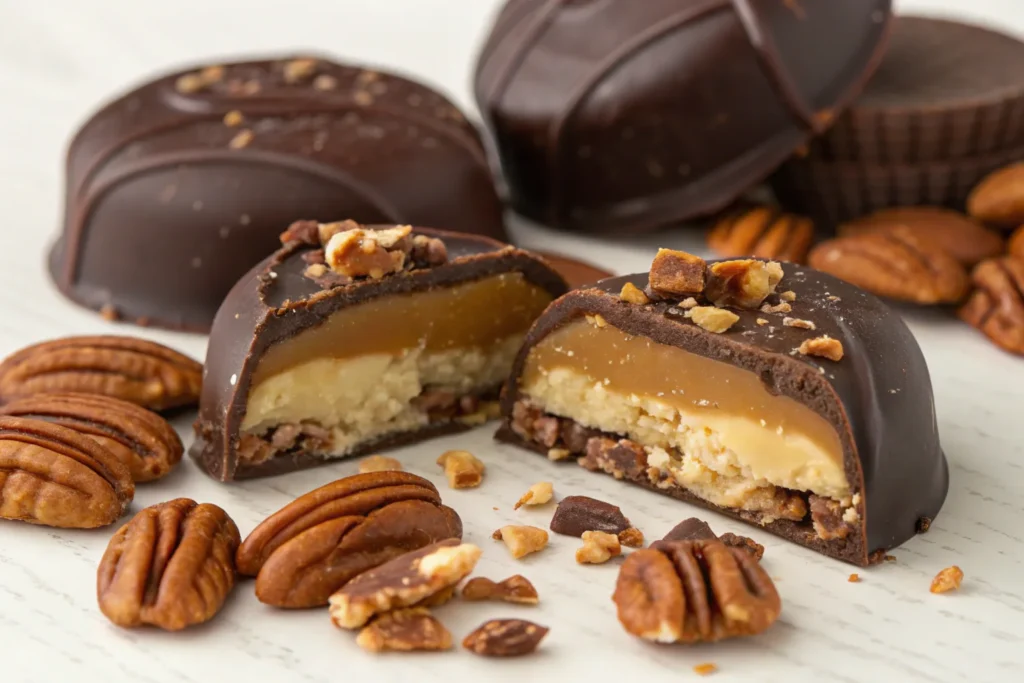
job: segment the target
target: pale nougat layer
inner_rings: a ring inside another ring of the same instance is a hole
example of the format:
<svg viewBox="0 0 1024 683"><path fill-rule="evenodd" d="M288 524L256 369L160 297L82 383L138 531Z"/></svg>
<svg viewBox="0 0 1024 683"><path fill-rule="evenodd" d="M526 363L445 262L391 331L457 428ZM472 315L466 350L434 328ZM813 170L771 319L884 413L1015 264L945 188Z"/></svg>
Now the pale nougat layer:
<svg viewBox="0 0 1024 683"><path fill-rule="evenodd" d="M640 337L631 336L609 325L579 320L556 331L531 350L524 369L520 391L539 409L605 432L623 435L646 447L649 465L669 473L678 484L718 506L755 510L773 487L809 492L838 500L849 498L850 488L843 469L841 444L833 428L819 415L788 397L770 395L753 373Z"/></svg>
<svg viewBox="0 0 1024 683"><path fill-rule="evenodd" d="M426 389L450 390L458 396L494 390L507 375L525 334L518 334L501 340L487 349L455 349L431 352L416 347L397 354L367 354L351 358L317 358L265 379L251 391L242 428L243 432L259 434L277 425L311 422L332 431L332 452L324 455L342 456L359 444L391 433L416 429L428 423L428 414L412 403Z"/></svg>

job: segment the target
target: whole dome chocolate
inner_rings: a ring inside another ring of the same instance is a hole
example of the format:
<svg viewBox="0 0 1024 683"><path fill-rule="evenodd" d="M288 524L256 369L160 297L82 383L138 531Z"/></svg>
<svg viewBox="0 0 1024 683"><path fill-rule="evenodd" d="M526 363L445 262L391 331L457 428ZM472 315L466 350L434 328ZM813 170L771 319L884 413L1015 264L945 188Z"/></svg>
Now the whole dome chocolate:
<svg viewBox="0 0 1024 683"><path fill-rule="evenodd" d="M478 134L453 104L429 87L394 75L336 64L322 59L296 58L237 63L166 75L139 87L98 111L77 133L68 151L65 225L50 257L50 271L61 291L77 302L112 317L177 329L207 331L224 296L241 276L276 248L280 231L294 220L345 217L369 223L426 224L503 239L502 210Z"/></svg>
<svg viewBox="0 0 1024 683"><path fill-rule="evenodd" d="M513 207L529 218L566 229L599 232L647 230L718 210L762 179L817 132L824 130L840 109L856 95L881 58L892 1L834 2L807 0L510 0L501 12L480 57L475 82L477 100L496 142Z"/></svg>

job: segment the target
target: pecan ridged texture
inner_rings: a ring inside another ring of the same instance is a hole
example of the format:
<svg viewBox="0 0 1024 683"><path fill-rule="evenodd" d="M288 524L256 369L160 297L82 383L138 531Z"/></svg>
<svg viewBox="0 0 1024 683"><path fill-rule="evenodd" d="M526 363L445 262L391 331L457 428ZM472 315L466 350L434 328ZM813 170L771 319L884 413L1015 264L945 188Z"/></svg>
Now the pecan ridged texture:
<svg viewBox="0 0 1024 683"><path fill-rule="evenodd" d="M759 206L731 212L716 222L707 235L707 246L722 257L729 258L749 256L762 259L804 263L814 238L814 224L809 218L783 212L772 207Z"/></svg>
<svg viewBox="0 0 1024 683"><path fill-rule="evenodd" d="M645 639L665 643L712 642L728 638L761 633L774 623L781 611L781 602L772 581L751 554L744 550L729 547L717 540L694 541L658 541L650 549L633 552L622 565L613 597L620 621L627 632Z"/></svg>
<svg viewBox="0 0 1024 683"><path fill-rule="evenodd" d="M41 420L4 416L0 418L0 518L25 521L30 523L61 528L95 528L111 524L121 517L134 495L134 484L127 468L116 456L94 440L74 430Z"/></svg>
<svg viewBox="0 0 1024 683"><path fill-rule="evenodd" d="M0 364L0 404L35 394L68 392L98 394L120 399L154 410L163 410L193 405L198 401L202 379L202 365L167 346L136 338L121 336L78 336L49 341L27 347L11 355Z"/></svg>
<svg viewBox="0 0 1024 683"><path fill-rule="evenodd" d="M262 602L280 607L301 608L326 605L330 596L354 577L406 553L448 538L462 538L462 523L455 511L441 504L440 494L430 482L413 474L399 471L381 471L355 475L339 480L303 495L264 521L244 540L236 555L239 573L256 577L256 595Z"/></svg>
<svg viewBox="0 0 1024 683"><path fill-rule="evenodd" d="M240 541L239 530L225 511L213 504L198 504L191 499L180 498L144 509L113 536L100 563L97 579L97 595L101 612L116 625L128 628L150 625L172 632L203 623L215 616L235 584L234 555Z"/></svg>
<svg viewBox="0 0 1024 683"><path fill-rule="evenodd" d="M172 426L160 415L134 404L100 395L68 393L64 394L41 394L23 398L0 407L0 414L48 421L73 429L93 439L116 456L128 469L135 483L154 481L166 475L180 462L183 452L182 442Z"/></svg>
<svg viewBox="0 0 1024 683"><path fill-rule="evenodd" d="M994 343L1008 352L1024 355L1024 257L1009 256L982 262L973 270L972 279L975 289L964 305L959 310L959 317L982 332Z"/></svg>
<svg viewBox="0 0 1024 683"><path fill-rule="evenodd" d="M957 303L967 292L969 283L966 271L957 260L935 245L922 241L919 237L905 229L898 227L884 234L861 234L828 240L814 247L809 254L808 262L810 266L849 282L880 296L921 304Z"/></svg>

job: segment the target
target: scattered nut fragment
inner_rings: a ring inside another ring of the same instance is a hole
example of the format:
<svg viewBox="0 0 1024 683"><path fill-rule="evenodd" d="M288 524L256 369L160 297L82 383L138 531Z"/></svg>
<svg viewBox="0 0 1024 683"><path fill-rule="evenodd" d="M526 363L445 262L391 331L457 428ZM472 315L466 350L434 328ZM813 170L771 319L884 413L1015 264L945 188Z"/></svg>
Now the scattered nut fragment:
<svg viewBox="0 0 1024 683"><path fill-rule="evenodd" d="M401 462L394 458L380 455L372 455L361 460L359 464L359 472L364 473L386 471L402 471L403 469Z"/></svg>
<svg viewBox="0 0 1024 683"><path fill-rule="evenodd" d="M486 622L463 639L463 647L476 654L484 656L499 657L521 656L534 652L550 629L525 620L513 619L499 619Z"/></svg>
<svg viewBox="0 0 1024 683"><path fill-rule="evenodd" d="M634 527L631 527L617 534L619 541L622 545L633 548L639 548L643 546L644 540L644 535L642 531Z"/></svg>
<svg viewBox="0 0 1024 683"><path fill-rule="evenodd" d="M693 297L688 297L680 302L679 301L678 307L685 310L688 310L698 306L698 301Z"/></svg>
<svg viewBox="0 0 1024 683"><path fill-rule="evenodd" d="M553 486L551 482L539 482L531 487L514 505L514 509L518 509L524 505L534 506L546 504L552 499L553 493Z"/></svg>
<svg viewBox="0 0 1024 683"><path fill-rule="evenodd" d="M716 307L733 306L745 309L757 309L768 295L773 294L783 275L783 271L779 263L772 261L767 262L755 259L742 259L714 263L709 267L705 295Z"/></svg>
<svg viewBox="0 0 1024 683"><path fill-rule="evenodd" d="M697 675L704 676L710 675L716 672L718 668L714 663L704 663L693 666L693 670Z"/></svg>
<svg viewBox="0 0 1024 683"><path fill-rule="evenodd" d="M426 608L418 607L398 610L384 614L374 620L359 633L355 642L364 650L377 653L387 651L435 651L452 649L452 636L442 623L432 616Z"/></svg>
<svg viewBox="0 0 1024 683"><path fill-rule="evenodd" d="M860 579L859 574L855 573L851 573L848 578L848 582L854 583L859 582L860 582Z"/></svg>
<svg viewBox="0 0 1024 683"><path fill-rule="evenodd" d="M503 541L514 559L519 559L525 556L540 551L548 545L548 533L544 530L536 527L523 525L506 525L495 531L492 535L492 539Z"/></svg>
<svg viewBox="0 0 1024 683"><path fill-rule="evenodd" d="M602 564L614 557L621 555L621 545L617 536L602 531L587 531L582 534L583 546L577 549L575 557L578 564Z"/></svg>
<svg viewBox="0 0 1024 683"><path fill-rule="evenodd" d="M762 318L757 318L755 323L759 326L763 326L769 323L770 322L766 319Z"/></svg>
<svg viewBox="0 0 1024 683"><path fill-rule="evenodd" d="M181 76L176 80L175 87L178 92L185 94L190 94L201 91L207 87L207 83L196 73L189 73Z"/></svg>
<svg viewBox="0 0 1024 683"><path fill-rule="evenodd" d="M313 84L314 89L322 91L334 90L338 84L337 78L326 74L322 74L315 77Z"/></svg>
<svg viewBox="0 0 1024 683"><path fill-rule="evenodd" d="M783 301L774 305L768 303L764 303L759 310L764 313L788 313L792 311L792 306L787 302Z"/></svg>
<svg viewBox="0 0 1024 683"><path fill-rule="evenodd" d="M629 303L640 305L648 304L650 300L643 291L630 282L626 282L623 286L620 292L620 299Z"/></svg>
<svg viewBox="0 0 1024 683"><path fill-rule="evenodd" d="M327 267L322 262L309 265L304 272L304 275L312 279L324 277L328 271Z"/></svg>
<svg viewBox="0 0 1024 683"><path fill-rule="evenodd" d="M704 291L706 263L702 258L682 251L661 248L658 252L652 263L649 274L649 282L651 289L659 294L671 296L699 294Z"/></svg>
<svg viewBox="0 0 1024 683"><path fill-rule="evenodd" d="M380 279L391 273L401 271L405 265L406 251L401 248L405 242L410 241L411 226L399 226L380 230L370 230L359 227L344 229L331 235L324 248L325 262L337 273L350 277L368 277L372 279ZM332 229L331 223L321 227L321 238ZM351 223L346 221L342 225Z"/></svg>
<svg viewBox="0 0 1024 683"><path fill-rule="evenodd" d="M514 575L500 582L496 582L483 577L475 577L466 583L461 592L463 599L473 601L493 600L519 604L536 605L539 601L539 596L536 589L529 580L520 575Z"/></svg>
<svg viewBox="0 0 1024 683"><path fill-rule="evenodd" d="M553 461L561 461L569 458L572 454L570 450L562 448L552 448L547 451L547 458Z"/></svg>
<svg viewBox="0 0 1024 683"><path fill-rule="evenodd" d="M341 628L353 629L362 627L375 616L392 610L415 605L446 591L460 581L472 571L481 554L481 548L471 544L463 544L452 538L403 555L359 575L347 583L330 597L329 610L332 621Z"/></svg>
<svg viewBox="0 0 1024 683"><path fill-rule="evenodd" d="M485 470L485 465L468 451L453 450L444 452L437 460L437 464L443 468L450 487L454 489L474 488L481 484Z"/></svg>
<svg viewBox="0 0 1024 683"><path fill-rule="evenodd" d="M843 358L844 350L841 342L837 339L825 335L812 339L804 340L798 348L799 353L803 355L811 355L826 358L833 361L839 361Z"/></svg>
<svg viewBox="0 0 1024 683"><path fill-rule="evenodd" d="M764 554L764 547L752 539L748 537L730 533L720 535L719 540L727 546L741 549L750 553L756 560L760 561Z"/></svg>
<svg viewBox="0 0 1024 683"><path fill-rule="evenodd" d="M235 150L241 149L247 147L254 139L255 135L251 129L243 129L230 140L228 144L229 148Z"/></svg>
<svg viewBox="0 0 1024 683"><path fill-rule="evenodd" d="M816 330L816 324L812 321L786 316L783 320L783 325L787 327L791 327L810 330Z"/></svg>
<svg viewBox="0 0 1024 683"><path fill-rule="evenodd" d="M223 122L227 127L239 127L244 121L244 116L240 110L231 110L224 115Z"/></svg>
<svg viewBox="0 0 1024 683"><path fill-rule="evenodd" d="M618 534L627 530L632 526L619 507L587 496L567 496L559 502L550 524L550 529L556 533L580 538L587 531L602 531L613 534Z"/></svg>
<svg viewBox="0 0 1024 683"><path fill-rule="evenodd" d="M780 292L779 297L783 302L792 302L796 300L797 296L795 292L791 290Z"/></svg>
<svg viewBox="0 0 1024 683"><path fill-rule="evenodd" d="M718 334L723 333L733 326L739 319L738 315L730 311L720 308L709 306L696 306L689 310L689 318L700 327L710 332Z"/></svg>
<svg viewBox="0 0 1024 683"><path fill-rule="evenodd" d="M283 69L284 81L289 84L295 84L300 83L309 79L314 75L317 69L318 63L317 59L305 58L301 58L291 60L285 63Z"/></svg>
<svg viewBox="0 0 1024 683"><path fill-rule="evenodd" d="M963 571L958 566L954 565L942 570L936 575L931 584L930 588L930 592L935 593L943 593L959 589L961 585L964 575Z"/></svg>

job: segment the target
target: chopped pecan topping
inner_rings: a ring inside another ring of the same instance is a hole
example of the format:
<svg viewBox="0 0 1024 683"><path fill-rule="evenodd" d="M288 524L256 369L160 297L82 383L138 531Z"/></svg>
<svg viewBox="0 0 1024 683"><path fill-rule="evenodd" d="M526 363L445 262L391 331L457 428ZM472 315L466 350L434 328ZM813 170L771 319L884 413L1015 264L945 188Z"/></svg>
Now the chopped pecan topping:
<svg viewBox="0 0 1024 683"><path fill-rule="evenodd" d="M714 263L709 267L705 295L716 307L733 306L745 309L757 309L768 296L774 292L783 275L783 271L780 265L773 261L767 262L754 259L743 259Z"/></svg>
<svg viewBox="0 0 1024 683"><path fill-rule="evenodd" d="M500 619L486 622L467 636L463 642L463 647L476 654L484 656L497 657L522 656L534 652L548 632L548 628L524 620L514 619Z"/></svg>
<svg viewBox="0 0 1024 683"><path fill-rule="evenodd" d="M342 231L332 235L324 248L326 262L335 272L348 277L368 277L372 279L380 279L391 273L401 271L405 265L407 250L398 247L403 240L408 241L411 229L408 225L378 231L359 228Z"/></svg>
<svg viewBox="0 0 1024 683"><path fill-rule="evenodd" d="M860 577L858 573L851 573L848 577L848 582L853 583L860 582Z"/></svg>
<svg viewBox="0 0 1024 683"><path fill-rule="evenodd" d="M787 327L791 327L810 330L816 330L816 324L812 321L786 316L783 320L783 325Z"/></svg>
<svg viewBox="0 0 1024 683"><path fill-rule="evenodd" d="M438 238L428 237L424 235L417 235L413 237L412 250L412 259L415 264L422 267L432 267L444 264L448 259L447 249L445 243Z"/></svg>
<svg viewBox="0 0 1024 683"><path fill-rule="evenodd" d="M845 511L839 502L831 499L810 494L809 499L810 511L814 530L822 540L844 539L855 530L854 526L846 520Z"/></svg>
<svg viewBox="0 0 1024 683"><path fill-rule="evenodd" d="M587 531L582 534L583 546L577 549L575 556L576 562L580 564L601 564L621 554L621 546L619 538L615 535L599 531Z"/></svg>
<svg viewBox="0 0 1024 683"><path fill-rule="evenodd" d="M660 295L672 298L703 293L705 287L706 262L701 258L683 251L660 248L651 265L649 276L650 289Z"/></svg>
<svg viewBox="0 0 1024 683"><path fill-rule="evenodd" d="M726 332L730 328L739 320L739 316L732 312L721 308L706 306L696 306L687 311L688 317L700 327L710 332L718 334Z"/></svg>
<svg viewBox="0 0 1024 683"><path fill-rule="evenodd" d="M624 439L617 441L604 437L592 437L587 441L586 446L585 456L579 460L579 464L590 471L602 471L612 475L617 479L621 479L625 477L634 478L640 475L647 468L647 457L643 447L632 441Z"/></svg>
<svg viewBox="0 0 1024 683"><path fill-rule="evenodd" d="M546 547L548 542L548 533L544 530L533 526L517 525L507 525L495 531L492 535L493 540L502 540L515 560L539 551Z"/></svg>
<svg viewBox="0 0 1024 683"><path fill-rule="evenodd" d="M232 110L227 112L223 118L223 123L228 127L239 127L244 121L244 116L240 110Z"/></svg>
<svg viewBox="0 0 1024 683"><path fill-rule="evenodd" d="M932 582L930 588L930 592L935 593L943 593L959 589L961 585L964 575L963 571L959 567L954 565L941 570L935 577Z"/></svg>
<svg viewBox="0 0 1024 683"><path fill-rule="evenodd" d="M613 534L617 534L627 530L632 526L619 507L596 499L584 496L568 496L560 501L550 524L551 530L562 535L581 537L585 531L602 531Z"/></svg>
<svg viewBox="0 0 1024 683"><path fill-rule="evenodd" d="M362 648L370 652L401 651L435 651L452 649L452 636L442 623L432 616L427 608L417 607L388 612L375 619L359 633L355 642Z"/></svg>
<svg viewBox="0 0 1024 683"><path fill-rule="evenodd" d="M361 460L359 464L359 472L364 473L386 471L402 471L403 469L401 462L394 458L380 455L372 455Z"/></svg>
<svg viewBox="0 0 1024 683"><path fill-rule="evenodd" d="M486 467L483 463L469 452L458 450L444 452L437 460L437 464L443 468L450 487L454 489L473 488L481 484Z"/></svg>
<svg viewBox="0 0 1024 683"><path fill-rule="evenodd" d="M467 600L474 601L480 601L491 600L530 605L538 604L539 600L538 592L529 580L520 575L514 575L500 582L496 582L483 577L476 577L468 581L462 589L462 597Z"/></svg>
<svg viewBox="0 0 1024 683"><path fill-rule="evenodd" d="M553 486L551 482L539 482L531 487L514 505L514 509L518 509L524 505L533 506L546 504L553 498Z"/></svg>
<svg viewBox="0 0 1024 683"><path fill-rule="evenodd" d="M293 241L297 241L309 245L320 246L320 226L316 221L308 220L300 220L292 223L279 237L280 243L285 244ZM323 266L323 256L322 252L308 252L308 254L319 254L319 259L318 264Z"/></svg>
<svg viewBox="0 0 1024 683"><path fill-rule="evenodd" d="M842 343L838 340L825 335L820 337L803 341L798 349L800 354L823 357L833 361L839 361L843 358L844 352Z"/></svg>
<svg viewBox="0 0 1024 683"><path fill-rule="evenodd" d="M649 304L650 300L645 293L630 282L626 282L623 286L620 292L619 299L635 305L644 305Z"/></svg>
<svg viewBox="0 0 1024 683"><path fill-rule="evenodd" d="M774 313L788 313L792 311L792 306L787 302L783 301L774 305L769 303L765 303L758 309L762 312L771 314Z"/></svg>

